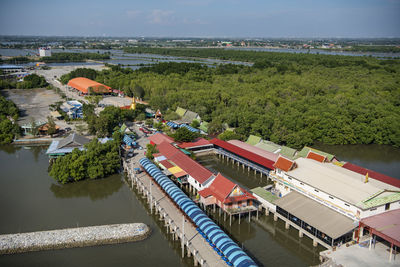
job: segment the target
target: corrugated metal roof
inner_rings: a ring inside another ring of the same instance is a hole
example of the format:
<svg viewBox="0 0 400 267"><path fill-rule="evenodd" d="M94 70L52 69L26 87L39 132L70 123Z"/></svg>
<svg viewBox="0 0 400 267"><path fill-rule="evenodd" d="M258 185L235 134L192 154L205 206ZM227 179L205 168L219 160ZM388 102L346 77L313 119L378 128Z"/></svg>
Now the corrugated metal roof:
<svg viewBox="0 0 400 267"><path fill-rule="evenodd" d="M72 87L86 94L88 93L90 88L96 92L101 93L105 93L110 91L111 87L105 85L89 79L82 77L79 77L72 79L68 82L68 86Z"/></svg>
<svg viewBox="0 0 400 267"><path fill-rule="evenodd" d="M158 145L164 141L168 142L169 143L173 143L174 141L174 139L173 138L161 133L157 133L149 137L148 138L149 141L157 145Z"/></svg>
<svg viewBox="0 0 400 267"><path fill-rule="evenodd" d="M330 163L322 163L306 158L299 158L295 161L298 167L286 173L290 176L298 180L314 187L332 196L340 199L363 209L364 207L359 205L360 202L370 198L383 190L387 190L398 191L399 189L395 187L370 178L368 183L364 183L365 179L365 176Z"/></svg>
<svg viewBox="0 0 400 267"><path fill-rule="evenodd" d="M274 195L269 191L261 187L257 187L250 190L254 194L262 198L271 203L272 203L279 198L278 197Z"/></svg>
<svg viewBox="0 0 400 267"><path fill-rule="evenodd" d="M326 156L329 161L332 161L335 157L335 155L324 152L310 147L305 146L302 150L298 152L297 157L307 157L308 153L310 150L315 152L321 155Z"/></svg>
<svg viewBox="0 0 400 267"><path fill-rule="evenodd" d="M319 162L324 162L326 161L326 157L310 150L308 153L306 158L312 159Z"/></svg>
<svg viewBox="0 0 400 267"><path fill-rule="evenodd" d="M274 202L274 204L285 210L322 232L335 239L351 231L357 227L357 223L345 216L336 212L329 208L299 193L293 191Z"/></svg>
<svg viewBox="0 0 400 267"><path fill-rule="evenodd" d="M204 167L187 156L182 152L169 143L164 141L156 147L160 153L164 155L168 159L178 166L186 172L201 184L207 181L213 174L208 170Z"/></svg>
<svg viewBox="0 0 400 267"><path fill-rule="evenodd" d="M255 146L264 150L274 153L280 150L280 146L271 142L266 141L262 141L258 143Z"/></svg>
<svg viewBox="0 0 400 267"><path fill-rule="evenodd" d="M241 148L237 146L227 142L221 140L217 138L213 138L215 139L210 140L211 143L222 148L227 150L230 152L240 156L246 159L256 163L269 169L274 169L273 165L274 161L267 159L256 154Z"/></svg>
<svg viewBox="0 0 400 267"><path fill-rule="evenodd" d="M246 143L250 144L251 145L255 145L261 141L261 137L256 136L254 135L250 135L247 140Z"/></svg>
<svg viewBox="0 0 400 267"><path fill-rule="evenodd" d="M269 152L254 146L248 144L238 140L231 140L227 142L230 143L236 146L253 153L258 155L271 161L274 162L278 159L279 155Z"/></svg>
<svg viewBox="0 0 400 267"><path fill-rule="evenodd" d="M186 112L186 109L185 109L178 107L177 106L176 113L181 117L183 117Z"/></svg>
<svg viewBox="0 0 400 267"><path fill-rule="evenodd" d="M392 241L396 246L400 246L400 209L395 209L397 210L390 211L362 219L361 223L370 227L373 228L374 232L376 231L384 235L379 235L389 241Z"/></svg>
<svg viewBox="0 0 400 267"><path fill-rule="evenodd" d="M275 161L274 167L282 170L287 172L291 170L295 164L294 161L292 161L283 157L280 156L276 162Z"/></svg>
<svg viewBox="0 0 400 267"><path fill-rule="evenodd" d="M211 145L211 143L207 140L203 138L199 138L192 142L184 142L180 144L178 144L179 147L184 148L190 148L202 146Z"/></svg>
<svg viewBox="0 0 400 267"><path fill-rule="evenodd" d="M365 175L368 173L369 177L400 188L400 179L398 179L385 175L381 173L375 172L375 171L364 168L351 163L345 163L342 167L360 174Z"/></svg>

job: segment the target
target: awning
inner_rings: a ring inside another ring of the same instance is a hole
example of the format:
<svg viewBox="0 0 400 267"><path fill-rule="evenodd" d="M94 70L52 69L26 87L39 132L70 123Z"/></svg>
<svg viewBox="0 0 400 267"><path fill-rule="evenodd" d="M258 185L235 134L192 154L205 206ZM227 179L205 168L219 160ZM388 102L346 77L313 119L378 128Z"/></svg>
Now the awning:
<svg viewBox="0 0 400 267"><path fill-rule="evenodd" d="M335 239L351 231L358 226L358 223L343 215L299 193L293 191L274 202L275 205L285 210L298 218L334 239Z"/></svg>
<svg viewBox="0 0 400 267"><path fill-rule="evenodd" d="M163 161L167 159L166 157L162 155L163 156L159 156L154 158L155 160L155 161L159 162Z"/></svg>
<svg viewBox="0 0 400 267"><path fill-rule="evenodd" d="M159 161L160 166L161 165L166 169L168 169L174 167L174 165L168 160L162 160L164 161Z"/></svg>
<svg viewBox="0 0 400 267"><path fill-rule="evenodd" d="M178 178L183 176L188 174L180 168L181 167L175 166L173 167L168 169L174 176Z"/></svg>

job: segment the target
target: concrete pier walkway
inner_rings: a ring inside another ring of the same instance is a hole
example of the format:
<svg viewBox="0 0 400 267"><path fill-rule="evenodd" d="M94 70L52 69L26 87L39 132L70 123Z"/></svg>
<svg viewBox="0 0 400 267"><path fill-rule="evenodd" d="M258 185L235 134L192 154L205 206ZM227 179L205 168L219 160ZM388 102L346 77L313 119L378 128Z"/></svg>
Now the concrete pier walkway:
<svg viewBox="0 0 400 267"><path fill-rule="evenodd" d="M83 227L57 230L12 234L0 235L0 254L10 254L34 251L80 247L119 243L137 241L147 238L150 234L150 229L146 224L140 223L133 223L129 224L120 224L97 226Z"/></svg>

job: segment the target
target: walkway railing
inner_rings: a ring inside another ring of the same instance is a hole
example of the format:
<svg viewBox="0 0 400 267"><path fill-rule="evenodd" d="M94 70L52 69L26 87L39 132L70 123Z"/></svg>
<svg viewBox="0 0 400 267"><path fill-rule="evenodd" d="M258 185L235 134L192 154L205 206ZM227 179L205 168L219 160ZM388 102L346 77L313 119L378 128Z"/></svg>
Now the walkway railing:
<svg viewBox="0 0 400 267"><path fill-rule="evenodd" d="M218 148L214 149L214 152L221 155L226 156L232 159L257 171L268 176L269 174L269 170L266 169L261 167L260 166L253 163L229 152L221 148Z"/></svg>

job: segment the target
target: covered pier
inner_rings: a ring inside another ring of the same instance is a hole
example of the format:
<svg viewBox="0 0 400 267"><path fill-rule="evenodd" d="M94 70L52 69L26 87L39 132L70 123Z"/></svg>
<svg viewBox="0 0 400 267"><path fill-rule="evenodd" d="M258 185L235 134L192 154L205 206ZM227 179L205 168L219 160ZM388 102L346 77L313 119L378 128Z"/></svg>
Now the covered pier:
<svg viewBox="0 0 400 267"><path fill-rule="evenodd" d="M273 161L269 160L249 151L247 151L241 148L229 143L216 138L209 141L214 145L214 152L222 158L224 159L231 160L239 165L242 164L243 168L247 167L249 171L251 168L255 173L259 172L261 176L266 175L268 179L269 171L274 169L273 165L274 163Z"/></svg>

